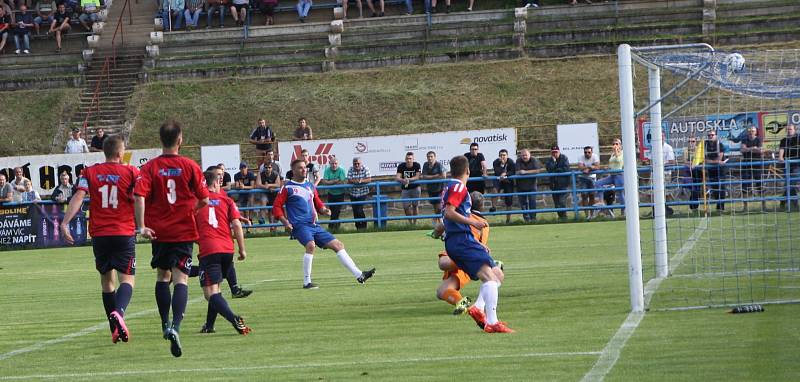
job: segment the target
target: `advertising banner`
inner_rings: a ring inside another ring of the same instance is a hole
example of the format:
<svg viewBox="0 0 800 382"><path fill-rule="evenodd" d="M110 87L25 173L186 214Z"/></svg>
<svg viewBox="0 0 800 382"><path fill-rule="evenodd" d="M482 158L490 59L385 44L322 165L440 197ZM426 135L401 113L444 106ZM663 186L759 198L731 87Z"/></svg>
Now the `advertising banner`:
<svg viewBox="0 0 800 382"><path fill-rule="evenodd" d="M583 155L583 147L588 146L593 147L593 152L599 155L600 151L599 144L598 127L597 123L585 123L583 124L571 124L557 125L557 138L559 147L562 154L566 155L570 163L577 163Z"/></svg>
<svg viewBox="0 0 800 382"><path fill-rule="evenodd" d="M231 177L239 171L239 165L241 160L240 155L240 146L236 144L234 145L206 146L201 146L201 153L202 171L209 167L217 165L221 163L225 165L225 170ZM256 164L250 163L251 167Z"/></svg>
<svg viewBox="0 0 800 382"><path fill-rule="evenodd" d="M372 176L383 176L394 175L399 164L403 162L407 152L414 152L415 160L421 164L425 162L427 151L434 151L446 170L449 170L449 161L453 156L466 154L469 150L469 145L474 142L480 144L480 150L485 156L489 169L501 149L506 149L512 157L516 157L517 138L515 129L511 128L496 129L459 131L423 134L384 136L322 140L279 142L280 164L284 172L288 171L291 161L299 157L303 149L308 150L312 161L321 167L327 166L332 156L336 156L343 168L347 169L351 166L353 158L360 157Z"/></svg>
<svg viewBox="0 0 800 382"><path fill-rule="evenodd" d="M749 112L745 113L722 114L694 117L689 116L675 117L662 121L662 130L668 143L673 147L676 157L683 157L692 139L698 142L705 138L709 131L716 131L721 142L725 146L729 153L738 154L741 139L746 136L746 130L751 126L755 126L760 137L764 138L764 130L760 121L759 115L764 113ZM640 159L650 158L652 135L650 123L645 120L640 120L638 124L638 138Z"/></svg>
<svg viewBox="0 0 800 382"><path fill-rule="evenodd" d="M59 231L59 224L63 221L65 205L61 204L32 204L5 206L0 207L0 244L5 247L29 247L38 248L62 246L66 245ZM86 243L87 221L85 214L82 210L70 224L71 233L76 244Z"/></svg>
<svg viewBox="0 0 800 382"><path fill-rule="evenodd" d="M23 169L24 176L32 181L34 189L44 196L49 195L58 184L58 174L65 171L69 174L73 184L77 177L83 169L94 164L104 162L105 158L102 152L80 154L59 154L28 156L8 157L0 158L0 172L5 173L10 181L14 176L14 168L19 167ZM161 149L126 150L124 161L128 163L140 167L149 160L161 154Z"/></svg>

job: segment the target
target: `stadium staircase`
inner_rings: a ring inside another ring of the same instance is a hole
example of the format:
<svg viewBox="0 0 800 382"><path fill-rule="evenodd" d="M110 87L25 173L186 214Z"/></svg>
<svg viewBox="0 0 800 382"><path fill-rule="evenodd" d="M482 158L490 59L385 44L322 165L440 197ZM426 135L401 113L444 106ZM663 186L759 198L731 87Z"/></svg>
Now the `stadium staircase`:
<svg viewBox="0 0 800 382"><path fill-rule="evenodd" d="M144 50L149 32L152 28L152 17L155 7L154 2L129 0L130 10L124 6L125 0L116 0L110 9L103 35L93 53L84 74L83 89L80 94L79 108L56 135L52 147L53 153L62 150L69 130L76 128L82 129L86 138L92 136L97 128L103 128L107 134L121 134L128 137L132 123L127 105L142 75ZM103 70L107 59L109 63L107 70ZM118 23L122 24L118 30Z"/></svg>
<svg viewBox="0 0 800 382"><path fill-rule="evenodd" d="M668 1L632 0L576 6L552 6L535 9L495 10L432 15L430 25L425 15L398 16L277 26L169 32L154 37L145 60L145 80L151 81L232 76L281 76L291 73L317 72L478 60L511 59L521 57L565 57L589 54L612 54L620 43L644 45L701 42L723 45L790 41L800 38L800 27L795 21L800 15L800 2L793 0L748 1L744 0L674 0Z"/></svg>

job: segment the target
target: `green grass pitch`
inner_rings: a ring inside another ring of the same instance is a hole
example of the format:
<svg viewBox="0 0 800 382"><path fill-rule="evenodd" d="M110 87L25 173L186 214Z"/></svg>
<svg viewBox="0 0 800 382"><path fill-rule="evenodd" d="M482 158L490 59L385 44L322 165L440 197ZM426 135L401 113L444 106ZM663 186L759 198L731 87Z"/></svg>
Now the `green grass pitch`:
<svg viewBox="0 0 800 382"><path fill-rule="evenodd" d="M592 367L629 313L628 285L624 222L501 227L493 228L490 241L493 256L506 262L506 279L500 291L499 316L518 332L508 335L482 334L468 316L452 316L450 306L435 299L435 289L441 278L435 259L443 243L424 237L425 231L387 232L339 235L361 269L376 266L376 276L365 285L358 285L330 251L316 254L313 277L320 290L302 290L302 247L284 237L247 239L249 258L236 266L241 284L256 291L248 299L231 299L226 284L222 290L235 312L244 316L254 333L241 337L220 316L215 334L198 334L207 310L197 279L190 279L190 303L182 326L183 358L171 357L168 342L162 339L153 293L154 273L149 267L149 245L139 245L137 283L127 316L132 342L113 345L103 315L98 276L94 268L90 247L0 253L0 380L66 380L315 381L456 380L483 381L580 380ZM606 380L793 380L800 374L800 305L769 305L764 313L732 315L721 309L649 312L626 344ZM477 282L466 287L464 294L475 297Z"/></svg>

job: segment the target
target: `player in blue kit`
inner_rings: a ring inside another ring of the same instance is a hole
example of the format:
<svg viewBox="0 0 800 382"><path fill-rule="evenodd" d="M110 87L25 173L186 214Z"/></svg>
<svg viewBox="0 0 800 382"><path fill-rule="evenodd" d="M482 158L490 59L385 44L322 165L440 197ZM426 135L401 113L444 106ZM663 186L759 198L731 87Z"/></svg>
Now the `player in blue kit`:
<svg viewBox="0 0 800 382"><path fill-rule="evenodd" d="M458 267L469 275L471 279L476 280L480 279L482 283L479 292L479 298L485 302L484 312L485 316L484 331L488 333L513 333L512 329L508 328L506 324L498 320L496 310L498 299L498 291L501 281L497 273L493 269L496 265L487 248L475 239L470 226L480 230L489 225L484 221L470 219L471 211L471 199L465 183L469 177L468 160L463 156L456 156L450 160L451 174L452 178L442 194L443 216L443 222L445 229L445 247L448 255Z"/></svg>
<svg viewBox="0 0 800 382"><path fill-rule="evenodd" d="M281 189L276 198L273 207L273 213L291 233L293 237L305 247L305 253L303 259L304 289L315 289L319 287L311 281L311 275L313 255L317 246L335 251L341 264L352 273L358 283L362 284L374 275L375 268L362 272L355 264L345 249L343 244L317 223L318 212L324 215L329 215L330 211L322 202L314 185L306 180L307 169L305 160L297 159L291 162L292 177Z"/></svg>

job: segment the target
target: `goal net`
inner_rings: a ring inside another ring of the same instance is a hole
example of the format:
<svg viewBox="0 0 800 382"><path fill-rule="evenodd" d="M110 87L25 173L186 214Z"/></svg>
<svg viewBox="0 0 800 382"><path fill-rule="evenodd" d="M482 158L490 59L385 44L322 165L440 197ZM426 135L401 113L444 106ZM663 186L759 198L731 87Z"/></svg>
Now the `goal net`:
<svg viewBox="0 0 800 382"><path fill-rule="evenodd" d="M795 191L800 180L800 160L791 160L792 154L784 149L784 161L779 158L780 142L800 119L800 50L721 51L705 44L633 48L623 44L619 50L620 96L625 163L626 213L632 306L634 311L649 309L685 309L753 304L800 302L800 243L797 239L800 219ZM645 164L636 171L636 159ZM639 198L627 198L634 192Z"/></svg>

